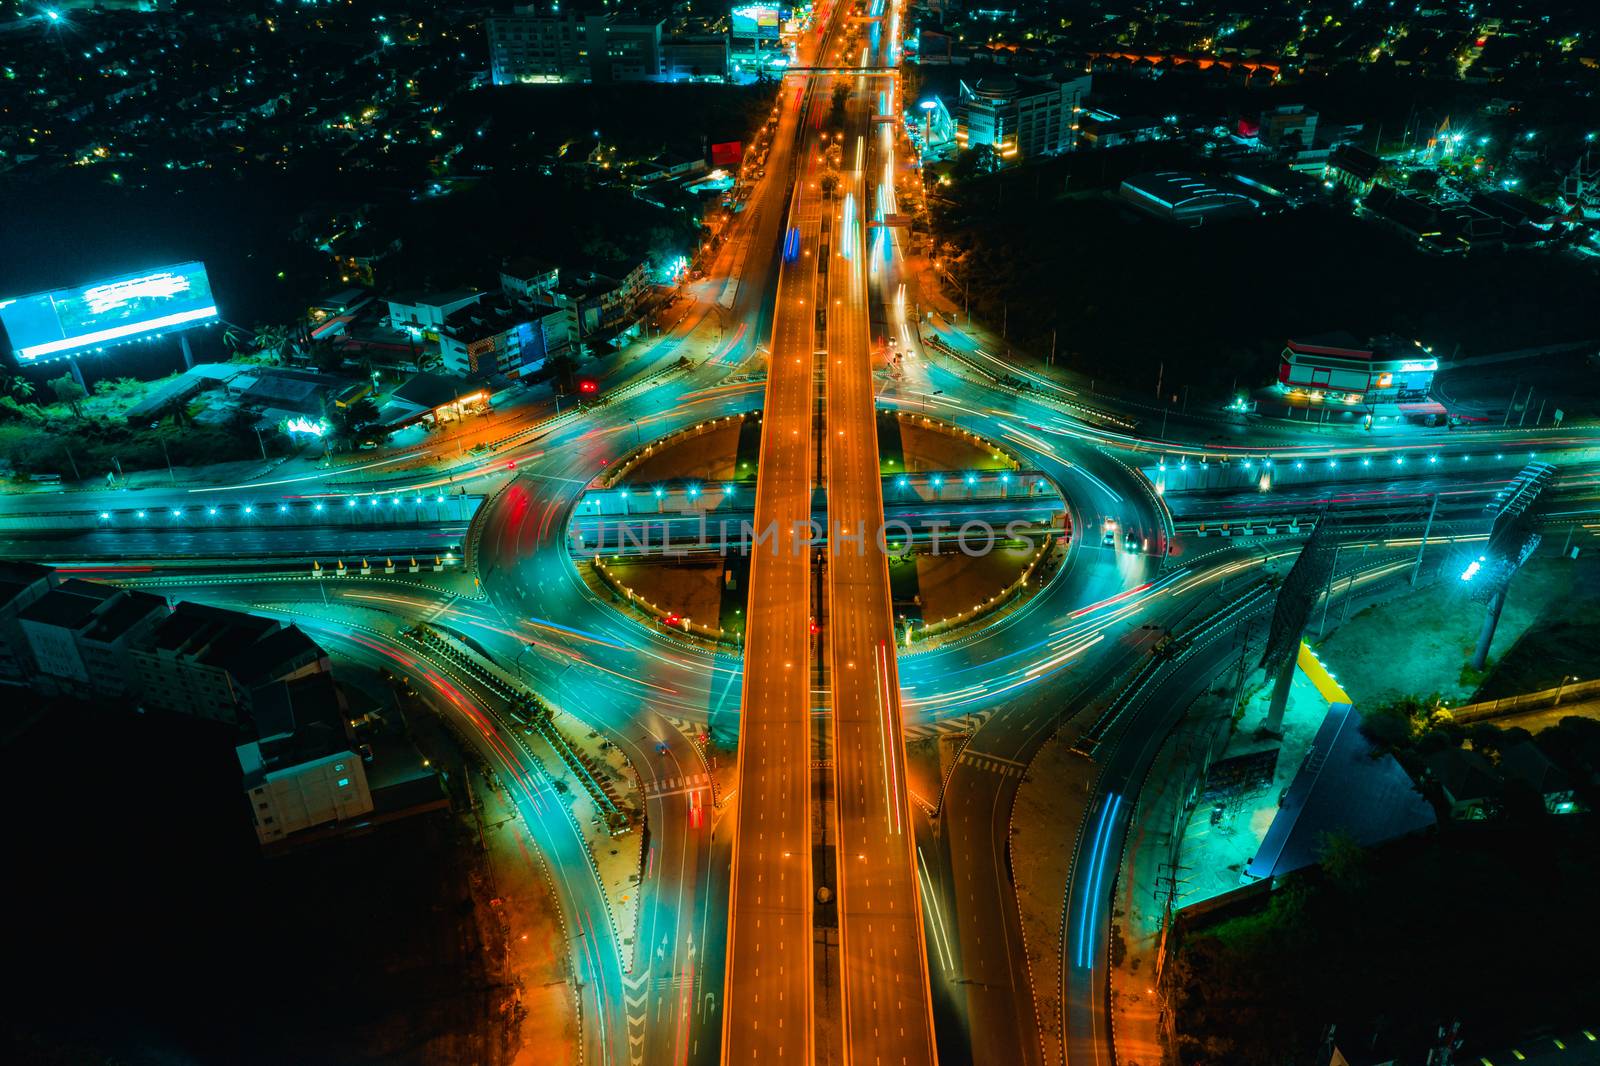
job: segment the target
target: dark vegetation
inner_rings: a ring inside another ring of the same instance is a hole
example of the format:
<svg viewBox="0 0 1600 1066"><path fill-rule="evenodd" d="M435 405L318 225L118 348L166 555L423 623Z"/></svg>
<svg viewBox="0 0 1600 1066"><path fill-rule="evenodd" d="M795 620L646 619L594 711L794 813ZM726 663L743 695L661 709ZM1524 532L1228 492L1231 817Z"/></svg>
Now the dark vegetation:
<svg viewBox="0 0 1600 1066"><path fill-rule="evenodd" d="M1440 354L1480 354L1600 336L1600 306L1588 297L1597 279L1594 265L1543 251L1440 258L1423 254L1403 235L1352 217L1346 208L1313 206L1281 215L1180 228L1145 215L1115 198L1115 189L1126 175L1154 169L1199 166L1168 144L1073 155L987 175L981 159L957 159L953 182L933 204L941 253L957 282L945 288L960 303L965 279L974 316L1005 329L1012 343L1036 356L1048 352L1054 330L1063 366L1152 395L1163 363L1166 393L1186 384L1213 395L1270 381L1287 338L1340 329L1364 337L1387 333L1422 340Z"/></svg>
<svg viewBox="0 0 1600 1066"><path fill-rule="evenodd" d="M273 859L257 848L229 730L206 723L134 714L127 708L42 708L27 695L10 701L2 798L11 812L11 851L26 858L0 890L9 922L7 954L14 981L0 1010L0 1058L14 1063L494 1063L500 1058L504 988L492 981L467 882L475 847L448 812L411 818Z"/></svg>
<svg viewBox="0 0 1600 1066"><path fill-rule="evenodd" d="M1591 962L1600 945L1600 925L1586 918L1600 867L1600 835L1591 816L1535 817L1443 827L1436 835L1365 852L1346 841L1328 840L1321 868L1279 887L1261 909L1184 932L1172 967L1181 1062L1190 1066L1322 1066L1322 1036L1331 1022L1353 1036L1377 1028L1392 1045L1420 1055L1438 1024L1460 1020L1469 1051L1494 1051L1535 1028L1588 1022L1600 983Z"/></svg>

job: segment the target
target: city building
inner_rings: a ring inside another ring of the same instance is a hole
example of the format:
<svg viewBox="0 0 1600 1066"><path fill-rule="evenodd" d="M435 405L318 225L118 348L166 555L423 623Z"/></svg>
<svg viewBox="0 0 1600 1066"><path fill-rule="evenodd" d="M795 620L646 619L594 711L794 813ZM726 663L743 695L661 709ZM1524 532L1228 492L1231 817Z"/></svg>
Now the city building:
<svg viewBox="0 0 1600 1066"><path fill-rule="evenodd" d="M546 300L560 282L560 268L553 264L521 257L504 264L499 275L502 292L510 298L526 302Z"/></svg>
<svg viewBox="0 0 1600 1066"><path fill-rule="evenodd" d="M721 82L728 79L731 67L730 39L724 35L711 34L707 35L686 35L665 39L661 45L661 79L670 82L695 81Z"/></svg>
<svg viewBox="0 0 1600 1066"><path fill-rule="evenodd" d="M306 370L276 367L255 367L229 380L227 390L240 408L258 414L258 426L276 425L296 419L321 419L353 387L349 378Z"/></svg>
<svg viewBox="0 0 1600 1066"><path fill-rule="evenodd" d="M465 377L479 377L497 373L515 378L534 373L543 367L549 354L566 346L568 317L560 308L538 307L531 302L512 302L502 299L489 299L457 309L447 316L440 330L440 346L443 365L447 372Z"/></svg>
<svg viewBox="0 0 1600 1066"><path fill-rule="evenodd" d="M144 646L131 649L133 677L144 707L237 724L249 712L253 691L263 685L329 670L328 655L294 625L284 627L274 620L212 606L183 602L157 626Z"/></svg>
<svg viewBox="0 0 1600 1066"><path fill-rule="evenodd" d="M1161 120L1147 116L1122 117L1102 110L1094 109L1085 112L1080 118L1079 143L1085 149L1115 148L1131 144L1163 139L1169 127Z"/></svg>
<svg viewBox="0 0 1600 1066"><path fill-rule="evenodd" d="M23 685L34 677L34 663L27 639L19 618L21 613L58 585L54 568L28 562L0 561L0 680Z"/></svg>
<svg viewBox="0 0 1600 1066"><path fill-rule="evenodd" d="M488 411L489 393L482 385L466 382L462 378L423 371L414 375L392 392L379 412L379 425L390 430L418 423L431 424L452 422L474 413L482 413Z"/></svg>
<svg viewBox="0 0 1600 1066"><path fill-rule="evenodd" d="M1352 335L1337 333L1300 340L1290 340L1282 352L1278 378L1280 387L1293 394L1303 394L1313 402L1365 404L1391 403L1426 399L1439 362L1416 345L1381 339L1360 348Z"/></svg>
<svg viewBox="0 0 1600 1066"><path fill-rule="evenodd" d="M332 823L342 823L372 813L374 806L365 766L350 735L348 711L331 674L324 673L267 685L256 692L248 729L252 737L235 747L259 843L274 844L290 834Z"/></svg>
<svg viewBox="0 0 1600 1066"><path fill-rule="evenodd" d="M1324 170L1324 180L1332 187L1343 187L1356 196L1364 196L1370 192L1382 167L1381 159L1371 153L1348 143L1335 148L1330 154Z"/></svg>
<svg viewBox="0 0 1600 1066"><path fill-rule="evenodd" d="M618 81L658 80L663 73L662 22L616 13L587 15L539 13L531 6L514 7L512 14L493 16L488 21L492 82L497 85L575 81L602 83Z"/></svg>
<svg viewBox="0 0 1600 1066"><path fill-rule="evenodd" d="M1194 173L1177 171L1162 171L1135 175L1123 180L1118 193L1127 202L1166 221L1188 226L1199 226L1205 222L1256 214L1261 206L1260 200L1247 194L1243 187L1231 182L1216 181Z"/></svg>
<svg viewBox="0 0 1600 1066"><path fill-rule="evenodd" d="M1405 193L1381 183L1375 183L1360 205L1359 214L1415 238L1421 250L1436 254L1462 253L1504 248L1507 238L1507 227L1498 213L1492 213L1476 202L1442 201L1426 196Z"/></svg>
<svg viewBox="0 0 1600 1066"><path fill-rule="evenodd" d="M133 690L132 649L142 645L170 612L165 598L136 590L127 590L71 578L54 587L20 613L19 620L34 662L34 686L47 694L79 697L126 695Z"/></svg>
<svg viewBox="0 0 1600 1066"><path fill-rule="evenodd" d="M983 77L970 87L963 79L959 85L955 139L963 149L987 144L1004 160L1060 153L1075 148L1079 116L1091 87L1091 75L1034 77L1007 74Z"/></svg>
<svg viewBox="0 0 1600 1066"><path fill-rule="evenodd" d="M1301 105L1283 105L1260 113L1257 136L1262 145L1274 151L1290 152L1312 147L1316 138L1318 113Z"/></svg>
<svg viewBox="0 0 1600 1066"><path fill-rule="evenodd" d="M946 158L956 150L956 123L943 99L935 93L918 102L915 109L907 115L906 124L914 143L918 145L925 160Z"/></svg>
<svg viewBox="0 0 1600 1066"><path fill-rule="evenodd" d="M437 341L446 316L461 308L477 302L485 295L482 291L474 288L463 288L438 293L412 292L399 293L387 299L389 324L396 330L407 332L416 340Z"/></svg>

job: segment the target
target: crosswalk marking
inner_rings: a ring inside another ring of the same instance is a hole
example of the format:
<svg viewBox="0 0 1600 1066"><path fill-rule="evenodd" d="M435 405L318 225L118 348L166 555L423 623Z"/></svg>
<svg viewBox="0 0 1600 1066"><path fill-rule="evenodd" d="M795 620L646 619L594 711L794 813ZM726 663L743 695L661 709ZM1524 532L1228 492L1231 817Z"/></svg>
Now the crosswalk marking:
<svg viewBox="0 0 1600 1066"><path fill-rule="evenodd" d="M645 795L655 797L673 795L706 787L711 781L710 775L705 772L689 775L677 775L656 781L647 782L644 787Z"/></svg>
<svg viewBox="0 0 1600 1066"><path fill-rule="evenodd" d="M969 753L963 753L958 761L964 764L1005 777L1022 777L1026 769L1019 764L979 754Z"/></svg>

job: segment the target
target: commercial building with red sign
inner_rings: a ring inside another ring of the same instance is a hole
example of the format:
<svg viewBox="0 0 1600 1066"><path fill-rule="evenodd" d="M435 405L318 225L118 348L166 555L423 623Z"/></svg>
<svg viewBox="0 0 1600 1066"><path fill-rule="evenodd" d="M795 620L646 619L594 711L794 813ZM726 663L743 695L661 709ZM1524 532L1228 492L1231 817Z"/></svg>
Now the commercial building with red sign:
<svg viewBox="0 0 1600 1066"><path fill-rule="evenodd" d="M1415 343L1375 341L1361 348L1352 336L1338 335L1302 341L1290 340L1284 348L1278 378L1280 386L1293 397L1302 397L1312 403L1368 405L1427 399L1438 361Z"/></svg>

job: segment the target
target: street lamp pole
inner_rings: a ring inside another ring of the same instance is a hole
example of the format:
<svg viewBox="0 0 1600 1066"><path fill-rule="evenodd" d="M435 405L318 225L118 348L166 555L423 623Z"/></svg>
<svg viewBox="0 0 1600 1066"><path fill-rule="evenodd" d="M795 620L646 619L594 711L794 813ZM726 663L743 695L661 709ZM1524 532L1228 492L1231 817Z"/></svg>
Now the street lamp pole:
<svg viewBox="0 0 1600 1066"><path fill-rule="evenodd" d="M1335 547L1334 559L1330 567L1323 601L1321 617L1319 624L1318 636L1320 640L1325 635L1326 623L1329 605L1331 601L1331 591L1336 573L1339 554L1344 546L1340 544Z"/></svg>

